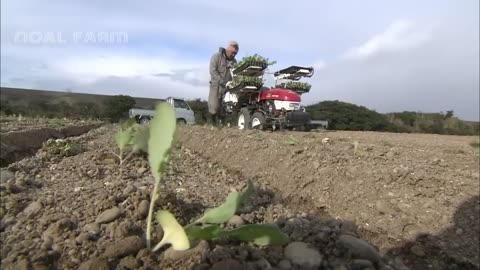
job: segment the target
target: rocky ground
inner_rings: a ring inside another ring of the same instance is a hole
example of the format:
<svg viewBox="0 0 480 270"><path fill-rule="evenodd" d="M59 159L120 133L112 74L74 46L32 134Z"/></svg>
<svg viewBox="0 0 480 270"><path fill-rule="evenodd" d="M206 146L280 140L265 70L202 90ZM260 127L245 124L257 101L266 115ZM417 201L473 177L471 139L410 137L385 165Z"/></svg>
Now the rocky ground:
<svg viewBox="0 0 480 270"><path fill-rule="evenodd" d="M80 135L102 125L102 121L92 120L87 121L85 120L63 119L35 118L9 117L2 116L0 119L1 126L0 139L1 143L0 154L0 166L3 167L13 162L20 160L25 157L33 155L42 145L46 141L50 138L57 139Z"/></svg>
<svg viewBox="0 0 480 270"><path fill-rule="evenodd" d="M144 239L149 199L153 183L147 160L143 157L135 157L119 167L113 137L114 127L105 126L68 140L81 146L81 153L63 158L41 150L33 156L11 164L1 177L2 217L0 227L2 269L327 269L479 269L479 159L475 149L468 144L475 139L470 137L349 132L304 133L239 131L231 129L212 130L205 127L190 127L181 129L179 143L174 149L171 162L156 207L169 209L183 225L194 220L207 208L220 205L230 191L243 189L248 177L254 181L256 194L245 208L226 224L233 227L245 223L276 223L290 238L288 245L264 248L228 240L196 242L189 252L175 252L168 248L152 253L146 249ZM163 234L158 225L154 229L155 243Z"/></svg>
<svg viewBox="0 0 480 270"><path fill-rule="evenodd" d="M95 123L99 122L95 120L79 120L75 119L47 118L38 118L15 116L0 116L0 132L4 133L8 132L28 130L33 128L37 129L46 128L53 128L53 129L69 127Z"/></svg>

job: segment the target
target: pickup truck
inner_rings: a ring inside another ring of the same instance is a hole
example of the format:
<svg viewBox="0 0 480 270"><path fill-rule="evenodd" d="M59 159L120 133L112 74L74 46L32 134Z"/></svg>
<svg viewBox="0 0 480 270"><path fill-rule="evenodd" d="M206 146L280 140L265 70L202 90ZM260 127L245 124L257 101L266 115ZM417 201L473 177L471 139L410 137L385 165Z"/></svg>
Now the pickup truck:
<svg viewBox="0 0 480 270"><path fill-rule="evenodd" d="M176 114L177 122L179 124L186 124L190 125L195 123L195 115L192 109L184 99L177 98L171 97L167 97L169 98L163 100L163 99L158 102L166 102L174 106ZM155 112L154 110L149 110L143 109L133 108L129 110L129 117L136 120L137 123L144 124L148 124L153 117Z"/></svg>

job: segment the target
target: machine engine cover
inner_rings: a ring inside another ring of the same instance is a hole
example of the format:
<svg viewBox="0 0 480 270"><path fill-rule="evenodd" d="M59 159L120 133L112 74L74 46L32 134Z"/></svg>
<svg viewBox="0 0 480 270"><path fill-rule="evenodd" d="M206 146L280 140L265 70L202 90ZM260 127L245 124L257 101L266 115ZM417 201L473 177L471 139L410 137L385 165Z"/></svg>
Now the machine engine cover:
<svg viewBox="0 0 480 270"><path fill-rule="evenodd" d="M265 90L260 92L260 101L267 100L277 100L295 102L300 102L301 100L301 96L294 91L286 89L274 88L273 89Z"/></svg>

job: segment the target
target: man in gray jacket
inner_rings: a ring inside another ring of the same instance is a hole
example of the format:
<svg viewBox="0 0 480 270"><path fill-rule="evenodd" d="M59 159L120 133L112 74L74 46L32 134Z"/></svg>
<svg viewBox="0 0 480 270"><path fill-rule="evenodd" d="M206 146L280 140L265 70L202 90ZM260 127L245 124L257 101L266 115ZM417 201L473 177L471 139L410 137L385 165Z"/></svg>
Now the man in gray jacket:
<svg viewBox="0 0 480 270"><path fill-rule="evenodd" d="M238 43L235 41L231 41L226 48L221 47L211 58L209 68L211 78L210 81L210 88L208 102L208 109L210 118L209 122L215 125L219 121L223 122L224 118L224 114L221 109L221 102L226 90L226 83L232 79L231 77L230 70L237 62L235 57L239 49Z"/></svg>

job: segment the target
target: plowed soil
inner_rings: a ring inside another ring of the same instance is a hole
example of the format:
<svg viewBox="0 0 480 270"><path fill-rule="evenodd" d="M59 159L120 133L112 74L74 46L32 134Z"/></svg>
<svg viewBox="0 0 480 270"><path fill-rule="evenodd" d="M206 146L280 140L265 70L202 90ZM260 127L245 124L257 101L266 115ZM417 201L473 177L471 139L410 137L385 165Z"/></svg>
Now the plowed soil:
<svg viewBox="0 0 480 270"><path fill-rule="evenodd" d="M102 125L102 121L89 120L91 121L68 119L31 118L11 117L1 117L0 120L0 141L1 145L0 152L0 166L4 167L13 162L34 154L42 145L42 143L51 138L58 139L74 136L78 136Z"/></svg>
<svg viewBox="0 0 480 270"><path fill-rule="evenodd" d="M480 198L478 150L469 145L476 140L471 137L355 132L325 132L319 133L239 131L232 129L212 129L205 127L182 128L156 208L170 209L183 225L196 218L207 208L220 205L230 191L243 189L248 177L255 183L256 193L249 205L226 226L237 226L243 223L274 223L289 236L291 242L287 246L263 248L233 241L222 240L194 243L194 248L188 252L175 252L167 248L152 254L145 246L146 215L153 182L147 160L141 156L136 156L121 166L113 152L117 152L112 138L115 127L105 126L69 140L82 144L82 152L77 155L61 158L40 150L35 155L12 164L2 172L1 269L10 269L479 269ZM161 229L155 226L154 243L162 237Z"/></svg>

